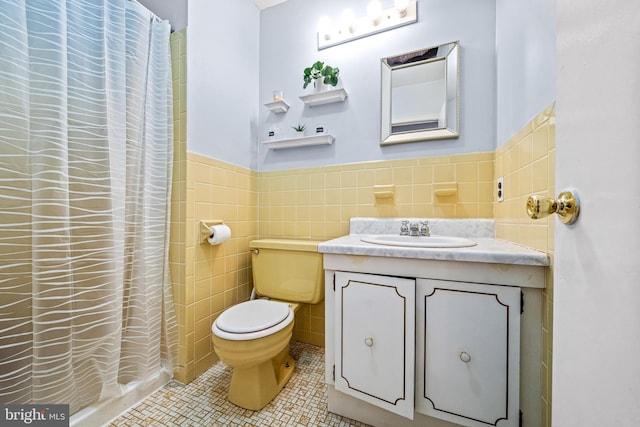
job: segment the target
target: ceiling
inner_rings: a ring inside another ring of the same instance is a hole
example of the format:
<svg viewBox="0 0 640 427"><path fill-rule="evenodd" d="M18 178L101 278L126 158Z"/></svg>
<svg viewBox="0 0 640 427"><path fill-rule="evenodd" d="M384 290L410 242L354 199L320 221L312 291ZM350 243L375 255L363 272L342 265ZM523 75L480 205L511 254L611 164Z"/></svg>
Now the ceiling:
<svg viewBox="0 0 640 427"><path fill-rule="evenodd" d="M137 0L142 4L160 18L169 20L173 29L176 30L181 30L187 26L187 0Z"/></svg>
<svg viewBox="0 0 640 427"><path fill-rule="evenodd" d="M259 9L265 9L281 3L287 0L254 0L254 2Z"/></svg>
<svg viewBox="0 0 640 427"><path fill-rule="evenodd" d="M155 14L163 19L168 19L171 23L173 30L180 30L187 26L187 0L137 0ZM254 4L261 10L271 7L284 2L285 0L253 0Z"/></svg>

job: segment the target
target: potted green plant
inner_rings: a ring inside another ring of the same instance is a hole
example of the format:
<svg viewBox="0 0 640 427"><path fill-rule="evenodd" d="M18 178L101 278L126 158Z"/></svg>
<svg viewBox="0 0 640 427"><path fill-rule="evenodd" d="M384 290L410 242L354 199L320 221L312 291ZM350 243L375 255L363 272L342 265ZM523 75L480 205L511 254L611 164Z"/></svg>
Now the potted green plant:
<svg viewBox="0 0 640 427"><path fill-rule="evenodd" d="M335 86L338 84L339 68L326 65L321 61L317 61L310 67L304 68L303 77L304 82L303 89L305 89L312 81L317 90L321 89L319 83Z"/></svg>
<svg viewBox="0 0 640 427"><path fill-rule="evenodd" d="M299 124L296 126L292 126L292 130L293 128L296 132L297 136L304 136L304 132L306 128L306 125L304 124Z"/></svg>

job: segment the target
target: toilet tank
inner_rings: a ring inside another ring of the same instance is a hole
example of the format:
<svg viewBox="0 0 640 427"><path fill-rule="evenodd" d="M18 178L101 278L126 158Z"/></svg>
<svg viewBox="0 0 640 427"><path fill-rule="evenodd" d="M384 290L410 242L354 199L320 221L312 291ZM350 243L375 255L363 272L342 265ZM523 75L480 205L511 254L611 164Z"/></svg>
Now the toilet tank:
<svg viewBox="0 0 640 427"><path fill-rule="evenodd" d="M324 299L324 282L323 259L322 254L317 251L319 241L275 239L252 240L249 245L252 251L253 285L258 295L286 301L316 304Z"/></svg>

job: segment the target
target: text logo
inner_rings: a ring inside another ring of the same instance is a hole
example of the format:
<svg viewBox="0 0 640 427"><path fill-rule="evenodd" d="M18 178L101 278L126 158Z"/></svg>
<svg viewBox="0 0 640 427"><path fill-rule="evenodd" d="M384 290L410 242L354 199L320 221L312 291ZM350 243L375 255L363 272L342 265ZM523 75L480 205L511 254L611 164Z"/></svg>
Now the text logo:
<svg viewBox="0 0 640 427"><path fill-rule="evenodd" d="M22 405L10 404L0 404L0 425L5 426L35 426L58 427L69 427L69 405L46 405L26 404Z"/></svg>

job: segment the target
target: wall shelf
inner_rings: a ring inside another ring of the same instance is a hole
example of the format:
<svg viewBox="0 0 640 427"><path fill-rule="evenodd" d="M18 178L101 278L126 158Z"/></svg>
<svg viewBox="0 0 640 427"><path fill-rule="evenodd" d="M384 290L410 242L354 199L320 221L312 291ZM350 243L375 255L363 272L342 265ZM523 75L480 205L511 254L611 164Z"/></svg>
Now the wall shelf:
<svg viewBox="0 0 640 427"><path fill-rule="evenodd" d="M286 139L262 141L261 143L266 147L270 149L279 149L318 145L328 145L332 144L334 140L334 136L329 134L323 134L319 135L315 135Z"/></svg>
<svg viewBox="0 0 640 427"><path fill-rule="evenodd" d="M284 100L277 100L275 101L264 104L270 111L276 114L288 112L289 106Z"/></svg>
<svg viewBox="0 0 640 427"><path fill-rule="evenodd" d="M388 185L374 185L374 195L375 199L386 199L393 198L395 193L395 186L394 184L390 184Z"/></svg>
<svg viewBox="0 0 640 427"><path fill-rule="evenodd" d="M441 183L433 184L433 191L436 198L440 199L445 198L449 198L457 195L458 187L457 182L449 182L447 183Z"/></svg>
<svg viewBox="0 0 640 427"><path fill-rule="evenodd" d="M348 95L344 88L337 89L326 91L305 95L299 97L304 103L310 107L323 104L339 102L344 102Z"/></svg>

